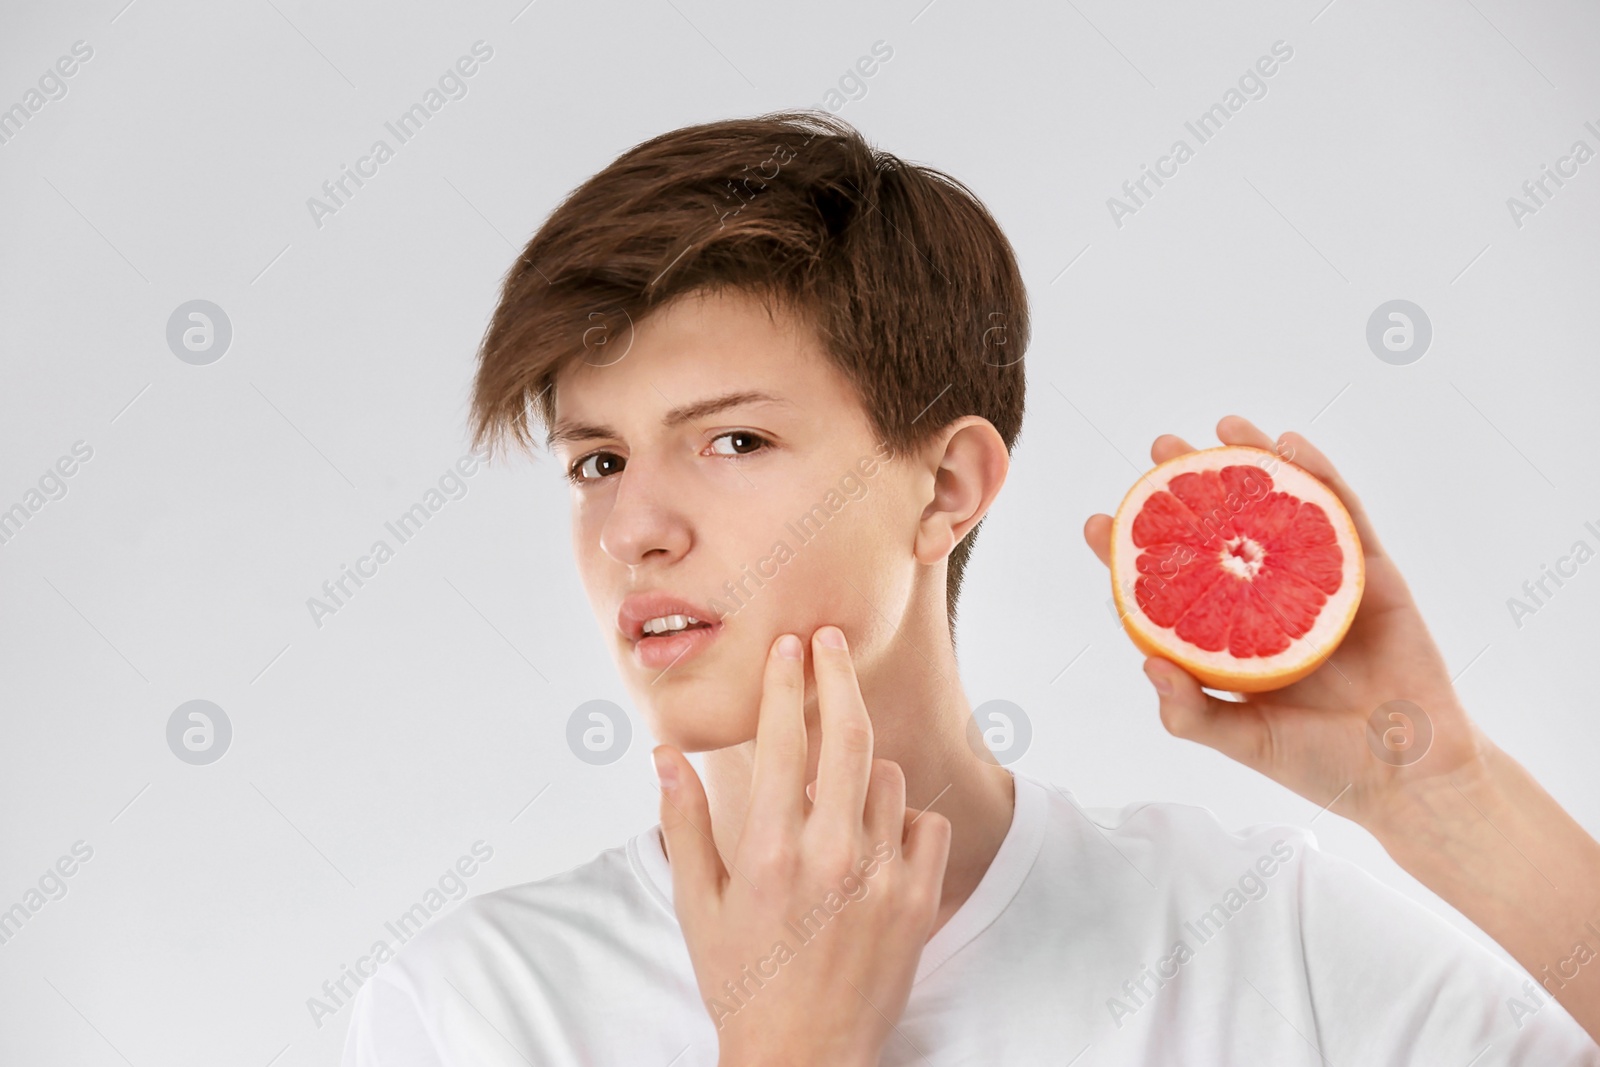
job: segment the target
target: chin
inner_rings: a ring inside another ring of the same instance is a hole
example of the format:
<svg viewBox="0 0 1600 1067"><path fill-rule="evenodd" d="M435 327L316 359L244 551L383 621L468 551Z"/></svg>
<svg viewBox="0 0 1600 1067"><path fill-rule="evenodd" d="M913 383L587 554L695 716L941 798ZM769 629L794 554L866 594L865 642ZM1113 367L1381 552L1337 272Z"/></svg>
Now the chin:
<svg viewBox="0 0 1600 1067"><path fill-rule="evenodd" d="M647 723L656 744L669 744L685 754L717 750L740 744L755 739L755 724L753 719L746 730L737 728L737 724L726 721L710 721L702 706L681 717L669 713L664 716L657 712L652 712Z"/></svg>
<svg viewBox="0 0 1600 1067"><path fill-rule="evenodd" d="M634 700L656 744L668 744L685 753L709 751L740 744L755 739L759 713L759 688L746 699L725 686L700 682L683 677L672 690L662 691L671 679L664 679L653 687L648 681L635 679Z"/></svg>

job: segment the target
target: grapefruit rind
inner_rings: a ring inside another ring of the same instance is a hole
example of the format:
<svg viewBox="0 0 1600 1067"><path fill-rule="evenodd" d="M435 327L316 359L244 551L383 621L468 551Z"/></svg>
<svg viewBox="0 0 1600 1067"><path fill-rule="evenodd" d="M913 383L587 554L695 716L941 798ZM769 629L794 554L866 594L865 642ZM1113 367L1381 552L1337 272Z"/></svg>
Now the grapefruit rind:
<svg viewBox="0 0 1600 1067"><path fill-rule="evenodd" d="M1184 668L1205 687L1236 693L1261 692L1282 688L1311 674L1329 658L1347 632L1361 601L1365 577L1364 558L1353 520L1335 493L1312 474L1267 450L1246 446L1221 446L1191 452L1163 463L1146 473L1126 494L1113 519L1110 548L1110 571L1118 617L1135 645L1147 655L1168 659ZM1133 587L1139 573L1135 564L1142 550L1133 543L1133 521L1151 495L1164 490L1175 476L1190 471L1218 470L1234 463L1254 465L1266 473L1274 488L1323 508L1342 554L1342 583L1322 606L1311 628L1276 655L1239 658L1224 649L1214 652L1203 649L1149 618L1138 604Z"/></svg>

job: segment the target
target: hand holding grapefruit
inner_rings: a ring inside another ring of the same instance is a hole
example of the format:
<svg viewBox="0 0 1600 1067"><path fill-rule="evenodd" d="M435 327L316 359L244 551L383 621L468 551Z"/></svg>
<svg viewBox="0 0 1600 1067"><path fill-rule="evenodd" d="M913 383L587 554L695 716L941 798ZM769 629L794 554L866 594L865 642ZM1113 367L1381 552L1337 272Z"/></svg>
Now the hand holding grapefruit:
<svg viewBox="0 0 1600 1067"><path fill-rule="evenodd" d="M1335 493L1310 473L1264 449L1239 445L1227 445L1177 455L1146 473L1126 494L1113 519L1110 540L1110 571L1119 619L1140 650L1179 664L1205 686L1232 692L1263 692L1288 686L1316 670L1342 641L1360 604L1365 578L1363 551L1353 520Z"/></svg>
<svg viewBox="0 0 1600 1067"><path fill-rule="evenodd" d="M1278 782L1308 800L1362 824L1389 847L1427 821L1428 797L1456 796L1453 783L1479 773L1493 745L1462 707L1448 666L1394 560L1387 554L1360 500L1327 456L1301 434L1288 431L1275 440L1243 417L1228 415L1217 423L1217 439L1230 448L1199 450L1173 434L1156 437L1149 454L1155 465L1113 515L1092 514L1083 527L1085 540L1098 559L1112 570L1128 633L1147 654L1144 670L1158 691L1160 721L1171 735L1206 745ZM1415 732L1397 733L1396 707L1404 707ZM1220 483L1222 512L1207 506ZM1146 583L1141 605L1140 579L1153 575L1166 584ZM1218 697L1201 686L1231 691L1237 699ZM1197 529L1185 525L1179 505L1195 518ZM1196 508L1214 513L1209 528ZM1223 475L1230 465L1250 468Z"/></svg>
<svg viewBox="0 0 1600 1067"><path fill-rule="evenodd" d="M1274 439L1242 417L1229 415L1217 422L1216 435L1227 448L1198 451L1180 437L1163 433L1149 449L1155 467L1113 515L1091 514L1082 530L1089 549L1117 575L1117 600L1127 605L1129 634L1148 652L1143 669L1158 694L1160 723L1172 736L1209 747L1297 793L1317 808L1350 819L1370 832L1398 864L1477 924L1528 968L1552 958L1550 914L1567 914L1565 930L1592 912L1600 851L1590 835L1470 718L1455 684L1493 646L1486 643L1454 670L1448 665L1393 557L1385 550L1361 501L1326 454L1292 430ZM1600 998L1569 984L1568 993L1589 1032L1600 1037ZM1261 593L1281 638L1240 614ZM1256 687L1224 700L1201 686ZM1296 648L1315 634L1323 642L1296 665ZM1311 671L1290 684L1279 683L1310 666ZM1376 455L1393 474L1388 451ZM1275 569L1295 578L1265 579ZM1252 480L1259 469L1272 483Z"/></svg>

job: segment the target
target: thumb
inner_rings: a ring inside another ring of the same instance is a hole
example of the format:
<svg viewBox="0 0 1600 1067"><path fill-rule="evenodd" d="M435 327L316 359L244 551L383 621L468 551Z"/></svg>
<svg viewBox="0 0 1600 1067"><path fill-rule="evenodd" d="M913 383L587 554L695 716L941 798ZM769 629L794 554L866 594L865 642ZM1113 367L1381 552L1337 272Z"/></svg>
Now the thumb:
<svg viewBox="0 0 1600 1067"><path fill-rule="evenodd" d="M1158 657L1148 657L1144 664L1145 673L1158 693L1160 721L1172 736L1206 745L1253 769L1260 770L1267 730L1260 710L1247 703L1223 700L1206 693L1193 676L1172 662Z"/></svg>
<svg viewBox="0 0 1600 1067"><path fill-rule="evenodd" d="M703 786L693 767L683 755L670 745L659 745L652 752L661 789L660 819L673 881L674 907L682 924L689 927L708 905L720 898L720 891L727 875L713 840L709 807Z"/></svg>
<svg viewBox="0 0 1600 1067"><path fill-rule="evenodd" d="M951 822L939 813L907 807L908 816L901 853L912 872L914 883L928 887L931 893L931 909L927 917L930 926L937 913L942 896L944 876L947 866L952 833Z"/></svg>

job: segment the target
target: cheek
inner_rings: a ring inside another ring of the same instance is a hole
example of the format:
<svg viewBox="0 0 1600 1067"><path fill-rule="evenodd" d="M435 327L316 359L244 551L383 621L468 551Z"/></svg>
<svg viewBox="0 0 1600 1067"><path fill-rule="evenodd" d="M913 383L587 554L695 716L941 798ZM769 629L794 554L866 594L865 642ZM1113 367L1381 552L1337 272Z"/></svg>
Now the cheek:
<svg viewBox="0 0 1600 1067"><path fill-rule="evenodd" d="M820 625L836 624L845 630L856 653L868 657L891 641L909 598L911 578L909 542L903 545L894 525L894 514L873 508L870 496L845 504L820 531L810 532L810 540L802 541L792 534L784 535L794 554L767 588L773 594L775 635L789 629L806 637Z"/></svg>

